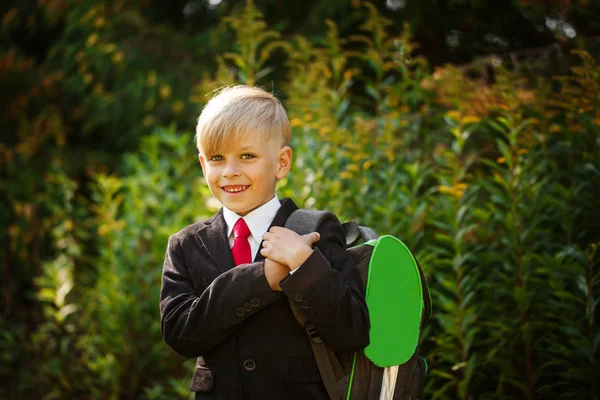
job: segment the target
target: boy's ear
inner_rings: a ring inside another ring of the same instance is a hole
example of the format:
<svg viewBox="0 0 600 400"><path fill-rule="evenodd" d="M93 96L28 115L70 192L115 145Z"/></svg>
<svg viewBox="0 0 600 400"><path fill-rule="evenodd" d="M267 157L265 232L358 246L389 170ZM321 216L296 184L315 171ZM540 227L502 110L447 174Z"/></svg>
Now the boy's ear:
<svg viewBox="0 0 600 400"><path fill-rule="evenodd" d="M205 158L201 155L203 154L200 154L198 155L199 159L202 169L203 175L206 176L205 169Z"/></svg>
<svg viewBox="0 0 600 400"><path fill-rule="evenodd" d="M291 167L292 159L292 150L290 146L285 146L280 149L276 175L277 179L281 179L285 177L289 171Z"/></svg>

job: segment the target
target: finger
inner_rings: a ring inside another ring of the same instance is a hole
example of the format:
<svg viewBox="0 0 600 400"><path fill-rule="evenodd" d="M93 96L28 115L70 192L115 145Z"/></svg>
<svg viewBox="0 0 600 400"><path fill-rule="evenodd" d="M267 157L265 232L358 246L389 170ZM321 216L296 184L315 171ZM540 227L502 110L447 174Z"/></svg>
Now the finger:
<svg viewBox="0 0 600 400"><path fill-rule="evenodd" d="M271 258L272 254L273 255L271 250L267 249L263 247L264 248L260 249L260 254L267 258Z"/></svg>
<svg viewBox="0 0 600 400"><path fill-rule="evenodd" d="M320 239L320 234L317 232L311 232L313 233L306 234L301 237L307 242L307 243L311 245L319 241Z"/></svg>
<svg viewBox="0 0 600 400"><path fill-rule="evenodd" d="M262 237L263 240L265 241L272 240L274 236L273 233L267 232L265 232Z"/></svg>
<svg viewBox="0 0 600 400"><path fill-rule="evenodd" d="M282 236L287 234L298 235L297 233L287 228L278 226L274 226L270 228L269 231L270 232L279 236Z"/></svg>

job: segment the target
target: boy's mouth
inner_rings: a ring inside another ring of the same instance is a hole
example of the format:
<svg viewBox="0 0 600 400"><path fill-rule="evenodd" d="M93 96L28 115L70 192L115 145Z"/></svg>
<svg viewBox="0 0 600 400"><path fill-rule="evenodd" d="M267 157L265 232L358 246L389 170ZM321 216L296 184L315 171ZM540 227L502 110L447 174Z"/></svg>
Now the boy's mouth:
<svg viewBox="0 0 600 400"><path fill-rule="evenodd" d="M222 186L221 188L225 191L229 193L238 193L246 190L249 186L250 185L229 185L227 186Z"/></svg>

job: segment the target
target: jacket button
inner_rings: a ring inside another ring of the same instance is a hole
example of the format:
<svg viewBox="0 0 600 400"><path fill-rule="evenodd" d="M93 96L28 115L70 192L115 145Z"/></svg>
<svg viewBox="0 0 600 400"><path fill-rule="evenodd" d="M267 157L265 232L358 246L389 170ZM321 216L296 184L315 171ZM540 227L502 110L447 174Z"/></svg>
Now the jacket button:
<svg viewBox="0 0 600 400"><path fill-rule="evenodd" d="M310 304L307 300L303 300L301 303L301 308L306 309L308 308Z"/></svg>
<svg viewBox="0 0 600 400"><path fill-rule="evenodd" d="M244 309L241 308L237 308L236 311L236 315L240 317L244 316L245 312L244 313Z"/></svg>
<svg viewBox="0 0 600 400"><path fill-rule="evenodd" d="M252 311L252 307L253 308L251 304L249 303L245 303L243 307L244 310L248 312Z"/></svg>
<svg viewBox="0 0 600 400"><path fill-rule="evenodd" d="M251 300L251 305L256 308L260 306L260 300L258 298L254 298L252 299Z"/></svg>
<svg viewBox="0 0 600 400"><path fill-rule="evenodd" d="M315 312L316 312L314 307L309 307L306 312L307 312L307 314L311 316L315 314Z"/></svg>
<svg viewBox="0 0 600 400"><path fill-rule="evenodd" d="M299 293L296 293L294 296L294 300L297 302L302 302L303 299L303 295Z"/></svg>
<svg viewBox="0 0 600 400"><path fill-rule="evenodd" d="M251 359L248 359L243 362L243 368L247 371L251 372L255 370L256 366L255 361Z"/></svg>

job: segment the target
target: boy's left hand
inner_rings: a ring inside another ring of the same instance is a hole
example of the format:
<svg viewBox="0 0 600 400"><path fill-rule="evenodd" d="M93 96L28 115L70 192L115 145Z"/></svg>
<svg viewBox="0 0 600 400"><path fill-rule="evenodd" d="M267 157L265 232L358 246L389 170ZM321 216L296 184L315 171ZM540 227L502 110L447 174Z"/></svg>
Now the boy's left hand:
<svg viewBox="0 0 600 400"><path fill-rule="evenodd" d="M320 235L317 231L301 236L294 232L286 228L274 226L263 235L263 247L260 252L263 256L279 263L288 266L289 270L294 270L304 263L308 257L312 254L312 245L320 239Z"/></svg>

